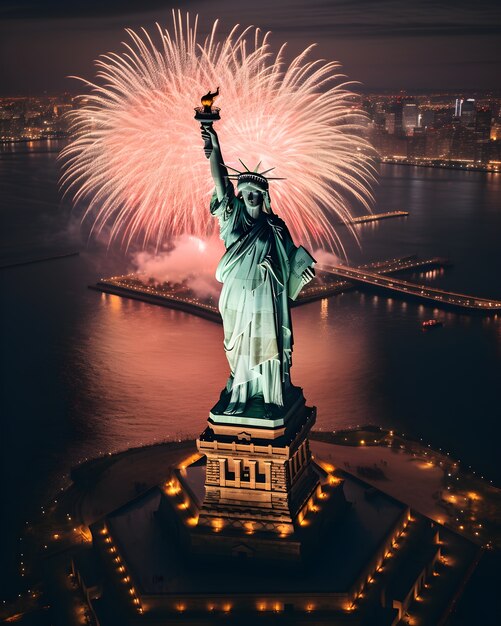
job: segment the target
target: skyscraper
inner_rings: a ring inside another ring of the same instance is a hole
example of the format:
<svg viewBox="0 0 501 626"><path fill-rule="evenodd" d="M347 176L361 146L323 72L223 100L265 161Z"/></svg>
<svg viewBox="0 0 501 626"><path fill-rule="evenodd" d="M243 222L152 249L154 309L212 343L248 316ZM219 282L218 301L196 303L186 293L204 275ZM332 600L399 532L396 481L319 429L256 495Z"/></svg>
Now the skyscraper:
<svg viewBox="0 0 501 626"><path fill-rule="evenodd" d="M391 134L400 135L404 134L403 127L403 103L399 100L392 104L389 110L390 114L394 114L393 115L394 122L393 133ZM390 130L388 132L392 133Z"/></svg>
<svg viewBox="0 0 501 626"><path fill-rule="evenodd" d="M475 126L476 106L475 99L469 98L463 102L461 113L461 122L464 126L473 130Z"/></svg>
<svg viewBox="0 0 501 626"><path fill-rule="evenodd" d="M489 151L489 146L491 129L492 113L490 109L484 108L479 110L476 112L475 125L475 150L474 155L475 161L485 164L490 160Z"/></svg>
<svg viewBox="0 0 501 626"><path fill-rule="evenodd" d="M407 102L403 105L402 116L402 124L403 130L406 135L412 134L413 130L418 126L418 105L413 102Z"/></svg>
<svg viewBox="0 0 501 626"><path fill-rule="evenodd" d="M424 128L434 127L435 123L435 111L433 110L424 110L421 115L421 121L420 126Z"/></svg>
<svg viewBox="0 0 501 626"><path fill-rule="evenodd" d="M389 112L385 114L385 129L388 133L389 134L394 134L395 132L395 113L393 113Z"/></svg>

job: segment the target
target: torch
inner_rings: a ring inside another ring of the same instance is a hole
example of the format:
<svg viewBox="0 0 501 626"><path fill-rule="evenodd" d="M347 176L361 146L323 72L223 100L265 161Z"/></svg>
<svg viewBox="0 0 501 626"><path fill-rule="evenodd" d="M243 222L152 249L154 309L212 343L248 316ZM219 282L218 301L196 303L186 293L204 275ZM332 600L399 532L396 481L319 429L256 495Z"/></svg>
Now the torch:
<svg viewBox="0 0 501 626"><path fill-rule="evenodd" d="M216 91L212 93L210 92L205 95L201 98L201 102L202 106L198 107L195 107L195 119L201 123L201 128L211 126L213 122L220 119L219 113L220 109L212 106L215 99L219 94L219 86ZM204 152L206 157L210 158L212 150L211 140L206 138L204 145Z"/></svg>

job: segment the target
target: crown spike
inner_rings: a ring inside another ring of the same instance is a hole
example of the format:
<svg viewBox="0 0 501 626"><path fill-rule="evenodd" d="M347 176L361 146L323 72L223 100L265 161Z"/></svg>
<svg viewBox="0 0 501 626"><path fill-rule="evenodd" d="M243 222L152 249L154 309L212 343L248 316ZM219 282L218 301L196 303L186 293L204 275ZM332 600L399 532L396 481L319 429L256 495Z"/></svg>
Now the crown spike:
<svg viewBox="0 0 501 626"><path fill-rule="evenodd" d="M248 173L249 172L251 171L249 169L241 159L238 159L244 167Z"/></svg>
<svg viewBox="0 0 501 626"><path fill-rule="evenodd" d="M258 163L253 171L255 172L253 173L259 173L258 170L262 162L260 159L259 163Z"/></svg>
<svg viewBox="0 0 501 626"><path fill-rule="evenodd" d="M242 173L241 171L226 164L220 164L224 166L225 166L230 169L239 174Z"/></svg>
<svg viewBox="0 0 501 626"><path fill-rule="evenodd" d="M262 175L264 175L269 172L277 168L273 167L271 168L266 170L262 172L259 173Z"/></svg>

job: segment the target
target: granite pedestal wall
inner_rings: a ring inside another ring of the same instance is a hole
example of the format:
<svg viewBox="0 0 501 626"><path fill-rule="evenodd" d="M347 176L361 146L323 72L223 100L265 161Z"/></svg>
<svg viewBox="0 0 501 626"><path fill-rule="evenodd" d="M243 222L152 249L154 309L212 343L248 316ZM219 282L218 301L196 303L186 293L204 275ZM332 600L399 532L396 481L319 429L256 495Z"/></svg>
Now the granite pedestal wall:
<svg viewBox="0 0 501 626"><path fill-rule="evenodd" d="M199 511L198 523L191 531L191 545L194 553L273 559L300 559L303 551L304 535L301 531L301 525L307 511L321 495L320 475L313 463L308 440L308 434L316 419L316 408L307 407L302 393L296 393L281 416L269 419L249 416L226 416L211 412L207 427L197 441L198 451L207 458L204 502Z"/></svg>

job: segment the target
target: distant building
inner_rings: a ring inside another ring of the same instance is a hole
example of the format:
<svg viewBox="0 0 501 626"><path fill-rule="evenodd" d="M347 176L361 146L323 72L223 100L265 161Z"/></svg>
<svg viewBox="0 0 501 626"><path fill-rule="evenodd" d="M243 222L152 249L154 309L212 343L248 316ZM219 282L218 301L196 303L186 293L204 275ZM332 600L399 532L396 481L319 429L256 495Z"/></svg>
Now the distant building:
<svg viewBox="0 0 501 626"><path fill-rule="evenodd" d="M431 110L425 110L420 114L421 120L420 127L427 128L434 127L435 123L435 111Z"/></svg>
<svg viewBox="0 0 501 626"><path fill-rule="evenodd" d="M453 116L454 110L450 108L444 108L434 112L435 116L434 127L438 128L452 124L453 120Z"/></svg>
<svg viewBox="0 0 501 626"><path fill-rule="evenodd" d="M378 101L375 105L372 116L373 123L377 126L381 128L385 128L386 118L386 114L385 110L384 103Z"/></svg>
<svg viewBox="0 0 501 626"><path fill-rule="evenodd" d="M448 158L458 160L469 160L473 161L475 153L475 148L476 138L474 129L462 124L453 127L450 150Z"/></svg>
<svg viewBox="0 0 501 626"><path fill-rule="evenodd" d="M454 130L452 126L448 126L435 129L434 128L426 130L426 158L449 158Z"/></svg>
<svg viewBox="0 0 501 626"><path fill-rule="evenodd" d="M406 135L410 135L414 132L414 128L418 127L418 105L412 102L408 102L403 105L402 114L402 124L403 130Z"/></svg>
<svg viewBox="0 0 501 626"><path fill-rule="evenodd" d="M463 102L460 119L461 119L461 122L465 127L473 129L475 125L476 111L476 104L475 99L469 98Z"/></svg>
<svg viewBox="0 0 501 626"><path fill-rule="evenodd" d="M385 130L390 134L394 134L395 132L395 113L387 112L385 115Z"/></svg>
<svg viewBox="0 0 501 626"><path fill-rule="evenodd" d="M375 127L371 130L370 137L370 141L381 157L394 156L405 156L407 153L406 138L395 134L383 129Z"/></svg>
<svg viewBox="0 0 501 626"><path fill-rule="evenodd" d="M407 138L407 154L408 158L422 158L426 157L426 150L427 136L426 132L424 128L413 128L413 134Z"/></svg>
<svg viewBox="0 0 501 626"><path fill-rule="evenodd" d="M397 101L390 107L390 112L394 114L394 133L392 134L399 135L404 135L403 122L403 105L401 101Z"/></svg>
<svg viewBox="0 0 501 626"><path fill-rule="evenodd" d="M488 157L489 161L501 164L501 139L496 140L490 140L488 148Z"/></svg>
<svg viewBox="0 0 501 626"><path fill-rule="evenodd" d="M475 161L485 164L489 161L489 146L491 131L492 114L490 109L481 109L477 111L475 121L475 144L474 155Z"/></svg>
<svg viewBox="0 0 501 626"><path fill-rule="evenodd" d="M501 140L501 121L497 121L492 123L491 128L490 139L494 141L499 140Z"/></svg>

